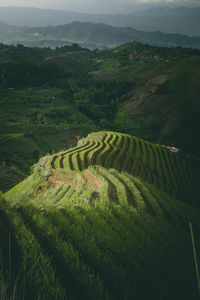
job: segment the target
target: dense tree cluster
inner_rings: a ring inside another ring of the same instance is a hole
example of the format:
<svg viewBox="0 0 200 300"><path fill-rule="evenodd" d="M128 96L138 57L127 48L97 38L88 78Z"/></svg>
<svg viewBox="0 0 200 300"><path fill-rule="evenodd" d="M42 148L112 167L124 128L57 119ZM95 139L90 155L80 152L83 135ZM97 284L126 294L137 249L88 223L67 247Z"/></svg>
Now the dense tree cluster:
<svg viewBox="0 0 200 300"><path fill-rule="evenodd" d="M36 86L40 86L46 84L53 85L59 78L63 78L63 73L61 69L55 64L50 62L37 62L29 60L24 62L8 62L1 64L0 69L0 88L10 88Z"/></svg>

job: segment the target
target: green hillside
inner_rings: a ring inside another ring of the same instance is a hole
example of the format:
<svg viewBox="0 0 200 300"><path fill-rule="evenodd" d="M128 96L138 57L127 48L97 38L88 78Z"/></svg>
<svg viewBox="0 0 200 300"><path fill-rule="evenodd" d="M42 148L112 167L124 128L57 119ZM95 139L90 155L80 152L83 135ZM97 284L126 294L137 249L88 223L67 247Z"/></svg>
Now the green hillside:
<svg viewBox="0 0 200 300"><path fill-rule="evenodd" d="M132 85L128 91L121 96L119 108L116 112L113 122L114 123L113 130L135 135L155 143L173 145L179 148L185 153L200 156L200 140L197 138L200 133L199 115L200 111L199 92L199 83L200 77L199 66L200 62L199 57L198 50L185 49L179 48L161 48L135 43L128 43L114 49L106 59L101 64L101 69L93 73L94 78L99 81L104 81L111 82L115 80L120 81L129 81Z"/></svg>
<svg viewBox="0 0 200 300"><path fill-rule="evenodd" d="M31 167L41 157L48 153L50 154L75 145L78 139L92 131L105 130L122 132L146 139L154 143L177 146L184 153L200 157L199 130L199 107L200 51L196 49L182 48L160 48L133 42L108 50L91 50L82 48L76 44L59 48L52 50L48 48L31 48L20 45L16 46L0 45L0 103L1 107L0 116L0 167L14 168L28 175ZM0 190L5 190L0 181Z"/></svg>
<svg viewBox="0 0 200 300"><path fill-rule="evenodd" d="M118 134L111 132L101 132L97 133L91 134L86 138L80 141L77 147L53 156L50 165L54 172L59 175L59 171L69 171L82 172L90 166L98 165L108 169L113 168L120 172L125 172L135 176L138 176L149 183L155 185L170 195L184 199L190 199L197 200L198 194L198 181L200 178L199 170L200 164L196 167L195 162L193 164L185 157L179 154L175 154L169 151L166 146L154 145L141 139L132 137L125 134Z"/></svg>
<svg viewBox="0 0 200 300"><path fill-rule="evenodd" d="M21 172L15 169L15 167L9 168L4 166L0 166L0 185L2 192L6 192L7 191L23 180L26 176Z"/></svg>
<svg viewBox="0 0 200 300"><path fill-rule="evenodd" d="M42 158L34 167L31 175L1 197L0 206L1 255L3 259L1 286L3 299L7 299L16 287L17 299L100 299L134 299L139 300L156 299L198 299L199 295L197 286L189 226L192 221L197 249L200 250L200 242L197 237L200 227L199 209L200 175L200 167L199 160L177 153L170 152L165 146L154 144L130 135L107 131L93 132L78 142L77 146Z"/></svg>

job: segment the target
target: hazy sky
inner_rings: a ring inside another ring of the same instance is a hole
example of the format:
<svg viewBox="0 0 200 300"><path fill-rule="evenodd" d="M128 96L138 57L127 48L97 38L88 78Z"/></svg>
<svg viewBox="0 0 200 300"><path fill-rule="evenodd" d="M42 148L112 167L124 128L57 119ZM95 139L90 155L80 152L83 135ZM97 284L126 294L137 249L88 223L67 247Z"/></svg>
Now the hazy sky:
<svg viewBox="0 0 200 300"><path fill-rule="evenodd" d="M142 9L145 5L166 4L171 5L175 5L175 4L180 6L185 5L191 5L191 4L200 6L200 0L0 0L0 6L17 6L32 7L45 8L54 9L69 10L73 10L83 12L102 12L113 13L118 11L125 12L132 8L133 9L140 4Z"/></svg>

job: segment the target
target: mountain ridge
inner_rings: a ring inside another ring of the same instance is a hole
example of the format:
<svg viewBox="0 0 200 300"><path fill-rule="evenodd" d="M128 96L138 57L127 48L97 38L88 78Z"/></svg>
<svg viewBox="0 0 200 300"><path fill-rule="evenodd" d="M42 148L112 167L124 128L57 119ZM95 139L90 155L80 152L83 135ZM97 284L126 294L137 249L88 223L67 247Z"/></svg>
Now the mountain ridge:
<svg viewBox="0 0 200 300"><path fill-rule="evenodd" d="M155 31L160 29L164 32L178 33L180 34L195 35L200 34L199 29L200 26L199 21L200 9L198 8L178 8L171 8L170 10L166 10L166 8L159 8L155 7L147 10L143 10L136 12L124 14L110 15L102 15L63 11L50 10L44 9L30 8L0 7L0 20L1 20L9 24L23 26L36 26L59 25L69 23L75 21L88 21L96 23L102 22L112 26L123 27L129 26L134 27L138 30L151 31ZM185 16L183 19L183 13L184 12Z"/></svg>
<svg viewBox="0 0 200 300"><path fill-rule="evenodd" d="M48 46L53 44L54 48L65 44L74 43L78 43L82 45L88 45L92 44L94 48L115 47L123 43L135 41L146 44L172 47L181 46L197 48L200 48L200 37L190 37L185 35L165 33L158 31L154 32L140 31L130 27L115 27L102 23L96 23L75 21L64 25L40 27L35 28L10 26L9 24L6 31L6 24L2 23L1 24L0 40L5 43L23 44L31 46L37 46L44 42Z"/></svg>

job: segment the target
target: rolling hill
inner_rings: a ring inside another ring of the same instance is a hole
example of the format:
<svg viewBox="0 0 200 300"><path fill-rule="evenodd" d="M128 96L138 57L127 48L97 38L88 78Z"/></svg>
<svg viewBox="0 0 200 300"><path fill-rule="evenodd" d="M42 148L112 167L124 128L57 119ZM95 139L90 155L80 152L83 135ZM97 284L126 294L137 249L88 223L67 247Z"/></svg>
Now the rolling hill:
<svg viewBox="0 0 200 300"><path fill-rule="evenodd" d="M35 28L31 29L25 29L24 35L26 40L27 36L33 34L38 33L38 39L59 39L82 44L92 44L96 46L96 48L103 47L114 47L121 44L134 41L142 43L147 44L162 46L180 46L187 47L200 48L200 38L196 37L192 37L176 34L171 34L163 33L160 31L154 32L140 31L135 29L131 27L115 27L108 25L100 23L96 24L89 22L73 22L66 25L62 25L54 27L49 26L44 28L38 27L37 30Z"/></svg>
<svg viewBox="0 0 200 300"><path fill-rule="evenodd" d="M184 55L181 48L168 48L154 47L133 43L127 43L112 50L110 55L100 64L101 68L97 71L92 73L97 81L103 80L110 81L117 80L122 81L127 80L133 83L129 91L121 97L121 103L120 108L115 115L114 122L114 130L129 133L160 144L168 144L175 145L185 153L197 156L200 156L199 149L200 149L199 130L199 125L198 118L200 105L199 100L199 90L198 86L199 76L199 56L198 52L189 52L193 49L185 49Z"/></svg>
<svg viewBox="0 0 200 300"><path fill-rule="evenodd" d="M68 24L55 26L36 27L20 27L8 25L4 23L0 22L0 42L8 44L22 44L27 46L46 47L50 47L54 48L72 44L73 43L77 43L84 47L88 47L92 49L99 48L108 48L115 47L124 43L135 41L141 43L160 46L174 47L179 46L196 48L200 48L200 37L190 37L190 36L172 33L164 33L160 31L149 32L147 31L140 31L130 27L115 27L101 23L81 22L76 21Z"/></svg>
<svg viewBox="0 0 200 300"><path fill-rule="evenodd" d="M92 133L78 142L77 146L43 158L34 166L33 173L18 185L3 195L0 202L0 228L2 243L3 268L7 271L10 283L7 296L16 288L18 300L23 295L24 299L137 299L198 299L199 295L196 282L189 226L191 220L196 238L200 227L199 208L199 198L200 164L178 153L172 153L164 146L150 143L130 135L107 131ZM6 275L0 281L5 300ZM196 239L196 247L200 247L199 239Z"/></svg>

